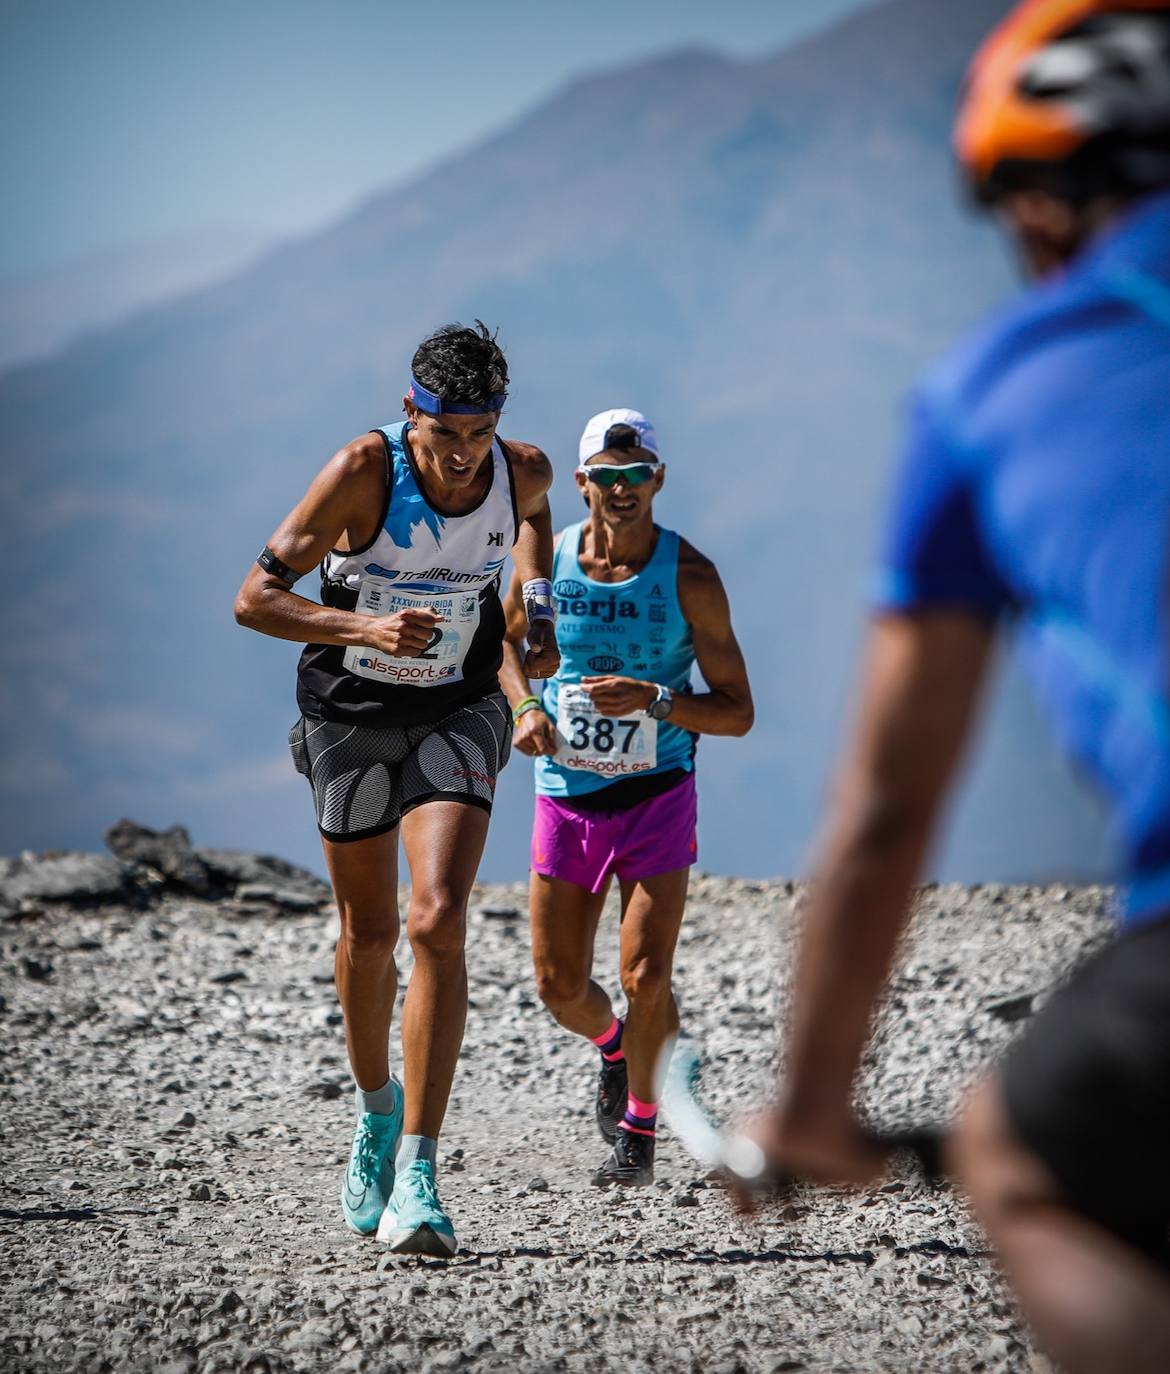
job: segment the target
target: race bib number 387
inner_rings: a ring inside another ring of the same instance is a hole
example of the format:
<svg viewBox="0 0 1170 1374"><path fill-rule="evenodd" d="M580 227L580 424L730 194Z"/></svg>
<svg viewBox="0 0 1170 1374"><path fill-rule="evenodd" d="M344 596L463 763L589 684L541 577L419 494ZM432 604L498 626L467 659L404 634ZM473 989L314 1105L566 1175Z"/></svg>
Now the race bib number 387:
<svg viewBox="0 0 1170 1374"><path fill-rule="evenodd" d="M558 746L556 761L564 767L589 771L602 776L616 778L653 769L657 761L657 721L636 710L621 718L608 717L599 711L584 688L565 683L559 689L557 718Z"/></svg>
<svg viewBox="0 0 1170 1374"><path fill-rule="evenodd" d="M365 580L362 584L355 610L360 614L386 616L411 608L433 608L443 619L431 632L431 640L417 657L391 656L366 647L348 647L343 658L343 666L352 673L389 684L427 687L463 681L463 664L479 623L480 607L477 594L462 592L416 593L392 589L379 580Z"/></svg>

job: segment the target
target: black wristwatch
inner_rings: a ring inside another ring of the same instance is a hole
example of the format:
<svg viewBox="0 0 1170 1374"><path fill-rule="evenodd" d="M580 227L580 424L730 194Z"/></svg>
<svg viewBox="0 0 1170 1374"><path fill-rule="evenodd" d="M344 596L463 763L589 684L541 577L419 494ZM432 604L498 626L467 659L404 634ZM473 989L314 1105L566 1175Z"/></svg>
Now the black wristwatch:
<svg viewBox="0 0 1170 1374"><path fill-rule="evenodd" d="M646 713L649 717L662 722L671 714L674 704L674 697L672 691L667 686L657 685L657 697L648 707Z"/></svg>

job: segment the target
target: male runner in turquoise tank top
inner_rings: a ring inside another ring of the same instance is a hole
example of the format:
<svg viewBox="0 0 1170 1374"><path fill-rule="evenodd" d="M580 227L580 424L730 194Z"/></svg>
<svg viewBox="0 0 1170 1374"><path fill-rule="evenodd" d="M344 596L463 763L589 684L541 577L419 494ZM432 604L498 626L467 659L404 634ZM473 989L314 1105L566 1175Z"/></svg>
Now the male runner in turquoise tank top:
<svg viewBox="0 0 1170 1374"><path fill-rule="evenodd" d="M585 520L562 531L556 542L553 578L562 664L539 698L532 696L516 646L527 631L519 573L506 600L509 630L501 679L516 721L515 747L536 758L537 786L530 901L536 982L542 1000L562 1026L595 1042L602 1056L597 1102L597 1122L612 1151L591 1179L598 1186L652 1183L656 1118L656 1069L665 1041L679 1029L671 982L673 956L685 905L690 866L697 860L694 751L698 734L744 735L754 720L745 664L731 624L728 602L715 566L677 534L654 523L652 504L666 477L653 428L637 410L610 410L591 418L580 441L577 482L590 512ZM616 1017L608 994L591 977L594 936L611 878L617 874L622 904L620 980L628 1002L624 1020ZM710 690L693 694L690 679L696 663Z"/></svg>
<svg viewBox="0 0 1170 1374"><path fill-rule="evenodd" d="M547 496L552 470L540 449L495 437L508 379L504 355L484 325L474 330L450 325L425 340L414 355L404 422L365 434L336 453L278 529L243 583L236 604L237 621L269 635L306 644L298 670L300 717L289 736L295 765L310 781L341 922L334 971L357 1090L358 1124L341 1195L346 1223L406 1253L453 1254L457 1241L434 1186L437 1144L462 1039L468 998L464 950L466 906L485 840L497 773L508 757L511 721L497 681L505 625L497 590L509 547L528 594L529 673L544 678L558 666L549 582L553 538ZM398 831L412 875L408 931L415 959L403 1013L404 1088L389 1072L388 1041L396 988ZM320 562L323 605L294 594L293 582Z"/></svg>

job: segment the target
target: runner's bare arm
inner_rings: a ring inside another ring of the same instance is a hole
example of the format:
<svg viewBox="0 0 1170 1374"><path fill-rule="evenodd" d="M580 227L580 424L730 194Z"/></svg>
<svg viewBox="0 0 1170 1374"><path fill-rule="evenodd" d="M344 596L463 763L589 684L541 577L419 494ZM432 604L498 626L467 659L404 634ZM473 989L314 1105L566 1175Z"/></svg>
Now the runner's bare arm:
<svg viewBox="0 0 1170 1374"><path fill-rule="evenodd" d="M513 459L512 468L519 522L517 539L512 551L513 566L522 583L538 578L550 579L553 553L552 517L547 495L552 481L552 467L547 457L538 447L510 439L506 444ZM526 676L546 679L555 673L559 662L554 625L550 621L538 623L526 631L529 647L524 663Z"/></svg>
<svg viewBox="0 0 1170 1374"><path fill-rule="evenodd" d="M340 450L315 478L307 493L272 535L267 547L296 574L307 573L344 540L348 548L364 543L372 532L370 511L381 511L385 494L385 449L377 435L362 436ZM428 609L410 610L388 617L372 617L320 605L293 592L289 583L253 563L245 577L234 603L237 623L271 636L302 643L368 646L396 656L410 656L424 649L437 616Z"/></svg>
<svg viewBox="0 0 1170 1374"><path fill-rule="evenodd" d="M508 587L502 601L506 624L506 630L503 648L503 661L499 675L500 686L510 705L514 708L531 693L529 680L524 670L518 646L526 639L528 627L522 597L522 580L513 567Z"/></svg>
<svg viewBox="0 0 1170 1374"><path fill-rule="evenodd" d="M733 629L728 598L714 564L681 540L678 580L679 605L693 633L696 663L709 690L702 693L675 693L669 722L696 733L732 736L746 735L754 720L754 707L744 659ZM587 677L582 680L588 686L594 704L607 714L647 708L656 697L657 685L623 677Z"/></svg>
<svg viewBox="0 0 1170 1374"><path fill-rule="evenodd" d="M994 639L994 625L965 612L937 612L880 618L872 630L862 682L858 719L835 799L798 950L786 1065L778 1106L756 1127L772 1163L813 1178L863 1181L880 1167L880 1155L865 1141L851 1111L852 1086L869 1033L872 1016L893 961L898 937L907 920L909 899L978 706Z"/></svg>
<svg viewBox="0 0 1170 1374"><path fill-rule="evenodd" d="M503 603L507 627L499 679L501 689L513 710L531 694L531 688L518 647L529 631L523 604L521 579L514 569ZM514 726L513 745L518 751L530 756L556 754L557 742L554 724L541 708L535 707L523 713Z"/></svg>

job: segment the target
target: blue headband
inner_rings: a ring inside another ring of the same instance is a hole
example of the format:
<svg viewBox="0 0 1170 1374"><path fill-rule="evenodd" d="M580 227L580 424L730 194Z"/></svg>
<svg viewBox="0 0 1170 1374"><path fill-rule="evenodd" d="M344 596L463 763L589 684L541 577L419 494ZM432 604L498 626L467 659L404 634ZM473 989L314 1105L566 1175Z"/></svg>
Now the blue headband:
<svg viewBox="0 0 1170 1374"><path fill-rule="evenodd" d="M506 392L494 394L485 405L474 405L444 401L438 394L427 389L412 374L408 398L419 410L432 416L437 416L443 413L470 415L498 413L502 409L506 399Z"/></svg>

